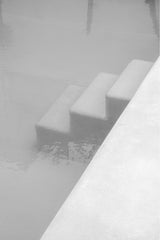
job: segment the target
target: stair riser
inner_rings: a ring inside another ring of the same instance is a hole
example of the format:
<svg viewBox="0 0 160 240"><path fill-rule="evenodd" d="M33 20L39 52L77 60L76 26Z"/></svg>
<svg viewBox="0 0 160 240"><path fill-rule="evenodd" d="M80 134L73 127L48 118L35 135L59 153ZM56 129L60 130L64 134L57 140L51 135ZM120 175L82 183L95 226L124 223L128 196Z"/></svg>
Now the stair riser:
<svg viewBox="0 0 160 240"><path fill-rule="evenodd" d="M36 126L37 141L38 147L39 148L43 147L44 145L51 146L57 143L61 143L61 145L65 148L63 149L67 149L67 145L69 140L70 142L71 138L70 134L61 133L56 131L54 131L50 129L44 128L40 126Z"/></svg>
<svg viewBox="0 0 160 240"><path fill-rule="evenodd" d="M38 145L40 148L44 145L48 145L51 146L57 142L61 142L62 145L66 145L71 140L70 127L70 119L69 110L72 105L77 99L80 96L84 89L81 87L74 85L69 85L64 91L60 97L53 104L49 110L40 120L37 124L36 127L37 139Z"/></svg>
<svg viewBox="0 0 160 240"><path fill-rule="evenodd" d="M70 114L71 120L71 135L73 139L84 138L97 137L101 139L104 139L111 129L113 125L107 120L97 119L90 117L77 114L73 113Z"/></svg>
<svg viewBox="0 0 160 240"><path fill-rule="evenodd" d="M114 124L116 120L117 120L124 110L128 104L129 102L129 100L119 99L114 98L106 97L106 112L109 117L110 122L112 122Z"/></svg>

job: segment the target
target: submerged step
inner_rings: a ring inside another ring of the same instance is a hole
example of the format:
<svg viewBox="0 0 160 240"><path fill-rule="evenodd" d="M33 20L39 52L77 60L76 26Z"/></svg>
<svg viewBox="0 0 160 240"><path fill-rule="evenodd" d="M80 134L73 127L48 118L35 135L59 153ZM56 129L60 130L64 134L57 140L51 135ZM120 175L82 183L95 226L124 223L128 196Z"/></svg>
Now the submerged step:
<svg viewBox="0 0 160 240"><path fill-rule="evenodd" d="M154 63L146 61L140 60L134 60L130 63L129 63L125 70L122 73L116 82L108 92L106 96L106 112L110 117L112 119L117 119L125 108L134 95L140 85L151 68L153 64Z"/></svg>
<svg viewBox="0 0 160 240"><path fill-rule="evenodd" d="M107 131L108 126L107 125L107 118L105 108L105 98L106 94L115 82L117 78L117 76L112 74L104 73L100 73L95 79L88 87L78 99L71 108L70 112L71 116L71 126L72 132L78 136L88 135L96 133L100 133L104 131L104 130Z"/></svg>
<svg viewBox="0 0 160 240"><path fill-rule="evenodd" d="M60 96L49 110L36 125L37 140L39 145L50 145L54 143L55 142L68 140L70 136L70 117L69 110L71 106L76 100L79 97L83 90L83 87L78 86L74 85L69 85L65 90L61 96Z"/></svg>

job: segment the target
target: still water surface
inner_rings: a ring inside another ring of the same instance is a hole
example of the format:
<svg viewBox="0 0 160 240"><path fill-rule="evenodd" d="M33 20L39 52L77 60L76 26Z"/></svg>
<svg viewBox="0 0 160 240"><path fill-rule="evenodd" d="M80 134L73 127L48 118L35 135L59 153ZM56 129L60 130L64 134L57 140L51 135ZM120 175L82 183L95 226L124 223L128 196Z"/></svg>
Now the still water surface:
<svg viewBox="0 0 160 240"><path fill-rule="evenodd" d="M89 143L81 152L72 145L70 147L71 152L70 159L66 159L61 153L44 151L39 153L36 147L36 139L34 125L46 111L67 85L72 83L87 86L100 71L107 72L120 73L129 61L135 58L154 61L158 55L158 40L157 15L156 8L158 1L132 0L49 0L5 0L0 2L0 204L0 239L7 240L39 240L42 234L62 204L85 169L90 160L95 144Z"/></svg>

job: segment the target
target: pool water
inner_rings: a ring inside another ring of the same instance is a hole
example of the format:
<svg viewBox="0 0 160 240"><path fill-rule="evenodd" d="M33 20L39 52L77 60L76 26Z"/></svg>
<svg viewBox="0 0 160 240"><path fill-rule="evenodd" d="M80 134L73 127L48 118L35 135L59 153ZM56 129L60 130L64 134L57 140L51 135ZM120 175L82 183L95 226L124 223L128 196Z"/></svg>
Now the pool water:
<svg viewBox="0 0 160 240"><path fill-rule="evenodd" d="M73 143L69 143L70 152L69 159L58 149L44 149L40 152L36 146L35 124L48 109L54 101L68 85L73 83L82 86L87 86L99 72L109 72L119 74L132 59L137 58L154 62L158 55L158 40L157 13L158 1L132 0L26 0L2 0L0 4L0 201L0 239L7 240L38 240L45 230L89 163L99 143L91 142L77 146Z"/></svg>

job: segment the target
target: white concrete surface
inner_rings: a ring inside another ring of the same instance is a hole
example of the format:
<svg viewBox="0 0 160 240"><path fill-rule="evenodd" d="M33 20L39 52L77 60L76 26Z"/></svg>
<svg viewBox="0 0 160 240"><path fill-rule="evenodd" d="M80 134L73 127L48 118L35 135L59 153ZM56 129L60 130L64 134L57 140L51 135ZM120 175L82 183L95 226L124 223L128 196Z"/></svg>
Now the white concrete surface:
<svg viewBox="0 0 160 240"><path fill-rule="evenodd" d="M89 135L95 133L97 134L98 132L105 131L107 135L107 133L110 129L110 125L107 123L108 117L106 114L106 108L105 97L110 88L111 88L117 79L117 76L113 74L104 73L100 73L93 81L83 93L72 106L70 111L71 119L71 128L74 135L75 133L79 136L84 135Z"/></svg>
<svg viewBox="0 0 160 240"><path fill-rule="evenodd" d="M70 119L69 110L72 105L80 95L83 91L83 87L81 87L74 85L69 85L62 94L56 101L46 114L42 117L40 121L36 124L36 128L38 144L41 145L45 144L45 145L49 144L50 145L59 140L64 141L67 137L67 140L70 136Z"/></svg>
<svg viewBox="0 0 160 240"><path fill-rule="evenodd" d="M160 66L160 57L147 76L134 97L125 110L104 142L83 175L40 240L100 240L130 240L159 240L160 236L160 163Z"/></svg>
<svg viewBox="0 0 160 240"><path fill-rule="evenodd" d="M121 74L117 81L109 91L107 94L106 99L106 111L111 118L115 119L119 117L122 112L134 95L136 91L144 79L151 67L152 67L153 63L151 62L140 60L135 59L130 62Z"/></svg>

